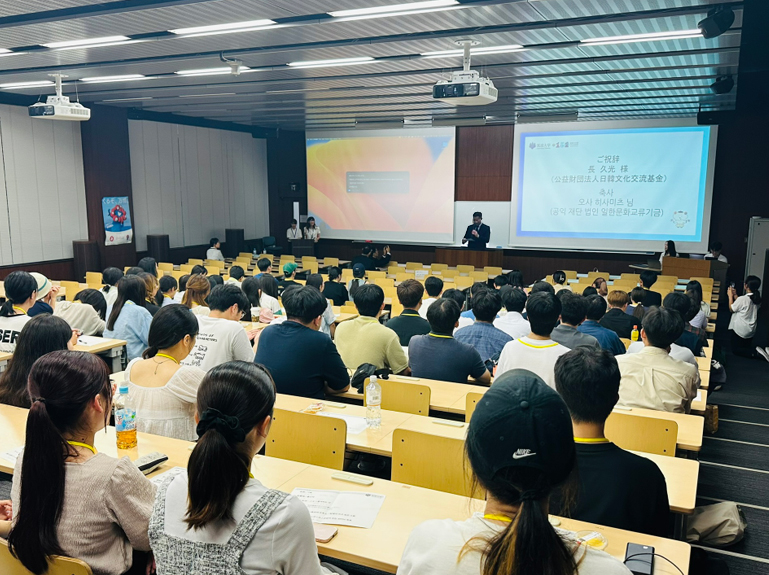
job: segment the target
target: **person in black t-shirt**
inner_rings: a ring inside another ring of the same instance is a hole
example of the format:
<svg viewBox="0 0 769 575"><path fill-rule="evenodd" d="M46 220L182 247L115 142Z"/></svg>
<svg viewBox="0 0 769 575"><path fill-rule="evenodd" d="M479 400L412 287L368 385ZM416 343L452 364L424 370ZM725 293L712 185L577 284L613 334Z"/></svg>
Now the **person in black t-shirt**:
<svg viewBox="0 0 769 575"><path fill-rule="evenodd" d="M340 306L345 304L350 299L346 286L340 282L341 274L340 268L332 265L328 270L328 281L324 283L324 287L323 294L326 299L332 300L334 306Z"/></svg>
<svg viewBox="0 0 769 575"><path fill-rule="evenodd" d="M662 305L662 298L660 293L650 291L650 289L657 280L658 274L652 270L643 270L640 274L640 278L644 291L644 298L643 303L645 307L660 306Z"/></svg>
<svg viewBox="0 0 769 575"><path fill-rule="evenodd" d="M610 308L600 321L600 325L615 332L620 338L631 339L632 331L637 325L640 333L641 322L625 312L630 299L626 292L620 290L616 290L609 293L607 300Z"/></svg>
<svg viewBox="0 0 769 575"><path fill-rule="evenodd" d="M350 266L353 267L357 264L362 264L366 271L373 271L377 269L376 264L372 256L373 252L373 249L371 245L364 245L361 255L356 256L351 262Z"/></svg>
<svg viewBox="0 0 769 575"><path fill-rule="evenodd" d="M621 449L604 437L605 422L619 398L620 373L616 358L608 351L577 347L559 358L555 365L556 389L569 409L573 424L579 480L579 486L573 506L565 509L563 502L551 500L551 513L558 515L570 513L571 517L579 520L662 537L672 537L672 527L666 483L663 474L653 461Z"/></svg>
<svg viewBox="0 0 769 575"><path fill-rule="evenodd" d="M428 321L421 317L418 310L422 303L422 297L424 293L424 288L421 283L413 279L407 279L399 284L397 288L397 295L398 299L404 308L399 316L391 318L385 325L397 333L401 346L408 346L412 336L428 334L430 331L430 325Z"/></svg>
<svg viewBox="0 0 769 575"><path fill-rule="evenodd" d="M297 263L289 262L283 266L284 278L278 282L278 292L281 296L287 287L292 285L302 287L302 284L295 281L297 268L298 268Z"/></svg>

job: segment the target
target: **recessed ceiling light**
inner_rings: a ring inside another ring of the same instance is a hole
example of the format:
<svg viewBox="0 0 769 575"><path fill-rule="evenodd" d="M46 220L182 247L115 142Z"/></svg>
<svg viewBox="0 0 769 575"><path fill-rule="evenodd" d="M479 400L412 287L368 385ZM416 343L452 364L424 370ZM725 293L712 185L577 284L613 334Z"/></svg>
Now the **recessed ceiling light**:
<svg viewBox="0 0 769 575"><path fill-rule="evenodd" d="M498 54L525 51L524 46L515 44L517 45L507 45L477 48L471 48L471 55L494 54ZM435 51L423 53L420 55L426 58L435 58L461 56L463 55L463 49L453 49L451 50Z"/></svg>
<svg viewBox="0 0 769 575"><path fill-rule="evenodd" d="M458 0L425 0L427 1L380 6L365 8L343 10L328 12L329 15L336 18L372 18L392 16L407 13L411 14L423 11L433 11L449 9L458 5Z"/></svg>
<svg viewBox="0 0 769 575"><path fill-rule="evenodd" d="M228 66L226 67L216 67L212 68L196 69L176 71L175 74L183 76L198 76L217 75L232 74L232 68ZM252 70L245 66L240 66L240 74Z"/></svg>
<svg viewBox="0 0 769 575"><path fill-rule="evenodd" d="M365 56L359 57L335 59L308 61L300 61L288 63L288 67L299 68L332 67L339 66L358 65L373 62L376 60L372 57Z"/></svg>
<svg viewBox="0 0 769 575"><path fill-rule="evenodd" d="M103 37L87 39L76 40L56 42L44 44L42 45L48 48L58 49L62 48L93 47L96 45L105 45L119 42L130 41L130 38L126 36L109 36L107 37Z"/></svg>
<svg viewBox="0 0 769 575"><path fill-rule="evenodd" d="M8 83L0 84L0 89L20 89L40 87L49 86L53 86L54 82L46 80L40 81L20 82L12 83Z"/></svg>
<svg viewBox="0 0 769 575"><path fill-rule="evenodd" d="M621 36L603 37L593 38L581 40L580 43L587 45L601 45L642 42L664 40L682 39L687 38L702 37L702 32L698 29L684 30L663 32L625 35Z"/></svg>
<svg viewBox="0 0 769 575"><path fill-rule="evenodd" d="M105 83L127 81L140 80L151 79L141 74L130 74L128 75L123 75L109 76L97 77L81 78L81 81L89 83Z"/></svg>
<svg viewBox="0 0 769 575"><path fill-rule="evenodd" d="M267 19L212 25L167 30L173 34L193 37L199 36L244 32L264 29L272 27L276 25L275 21Z"/></svg>

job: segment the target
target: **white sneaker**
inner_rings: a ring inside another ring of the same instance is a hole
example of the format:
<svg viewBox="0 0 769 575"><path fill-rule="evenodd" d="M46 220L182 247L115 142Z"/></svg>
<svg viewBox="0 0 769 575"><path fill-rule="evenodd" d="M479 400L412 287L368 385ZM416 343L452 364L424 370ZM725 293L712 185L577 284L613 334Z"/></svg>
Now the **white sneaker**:
<svg viewBox="0 0 769 575"><path fill-rule="evenodd" d="M756 352L763 358L767 361L769 362L769 348L766 348L756 347Z"/></svg>

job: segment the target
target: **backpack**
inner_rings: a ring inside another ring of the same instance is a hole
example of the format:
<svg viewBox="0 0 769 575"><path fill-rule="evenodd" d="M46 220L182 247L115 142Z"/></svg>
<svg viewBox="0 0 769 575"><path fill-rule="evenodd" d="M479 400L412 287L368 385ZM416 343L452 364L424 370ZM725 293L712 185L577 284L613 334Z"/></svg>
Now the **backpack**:
<svg viewBox="0 0 769 575"><path fill-rule="evenodd" d="M388 368L378 369L375 365L368 363L364 363L357 368L350 381L351 387L355 387L360 394L364 393L364 388L367 382L372 375L376 375L379 379L388 379L388 376L394 372Z"/></svg>

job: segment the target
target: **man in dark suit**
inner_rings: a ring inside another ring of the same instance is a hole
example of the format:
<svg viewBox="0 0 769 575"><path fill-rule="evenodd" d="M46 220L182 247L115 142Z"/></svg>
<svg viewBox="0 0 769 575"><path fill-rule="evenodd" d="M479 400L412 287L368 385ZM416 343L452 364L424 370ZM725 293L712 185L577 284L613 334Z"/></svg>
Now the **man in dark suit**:
<svg viewBox="0 0 769 575"><path fill-rule="evenodd" d="M482 212L475 212L473 215L473 224L468 227L462 241L463 244L467 243L470 250L482 250L486 249L486 245L490 239L490 227L482 223Z"/></svg>
<svg viewBox="0 0 769 575"><path fill-rule="evenodd" d="M641 325L641 321L625 312L629 303L629 297L626 292L619 290L615 290L608 294L608 303L610 307L609 311L600 320L600 325L615 332L621 338L630 339L634 327L637 326L640 334Z"/></svg>
<svg viewBox="0 0 769 575"><path fill-rule="evenodd" d="M643 270L640 275L640 279L644 290L644 298L643 303L644 307L661 306L662 304L662 295L656 292L651 292L650 289L653 286L657 279L658 274L652 270Z"/></svg>

